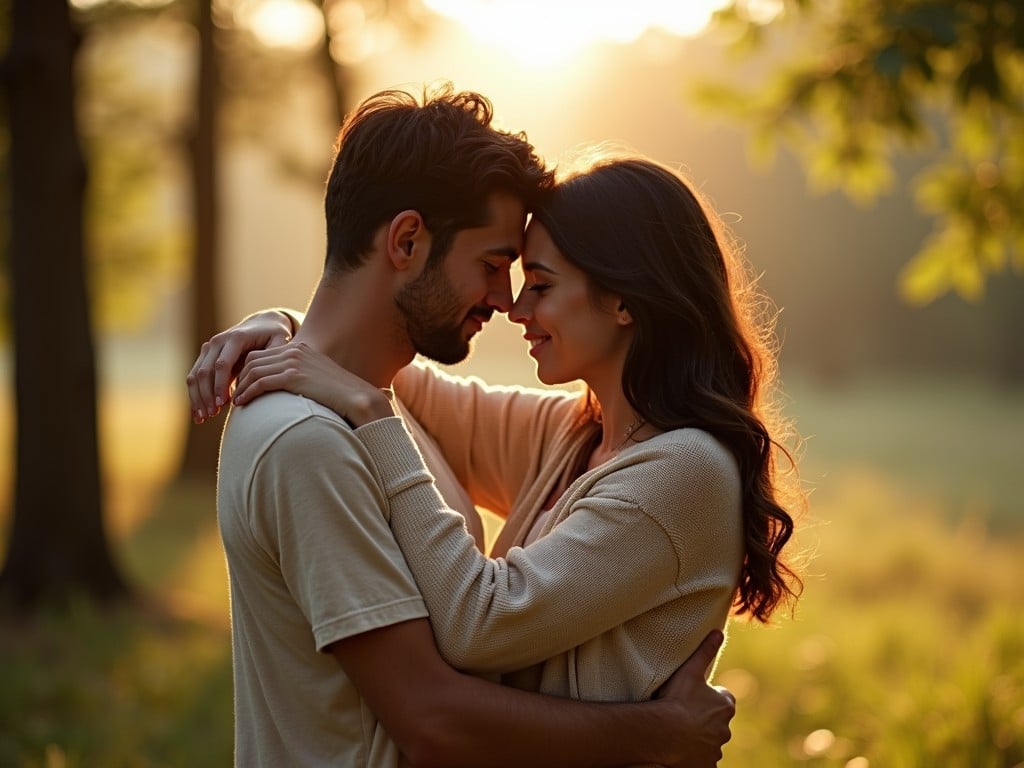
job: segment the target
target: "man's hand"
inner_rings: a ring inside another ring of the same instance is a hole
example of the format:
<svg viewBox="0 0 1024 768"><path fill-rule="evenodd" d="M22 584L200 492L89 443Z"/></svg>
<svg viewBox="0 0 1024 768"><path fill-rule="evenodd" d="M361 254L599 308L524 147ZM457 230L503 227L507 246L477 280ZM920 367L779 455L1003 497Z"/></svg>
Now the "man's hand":
<svg viewBox="0 0 1024 768"><path fill-rule="evenodd" d="M732 694L724 688L707 685L705 676L724 640L724 635L717 630L710 633L690 657L659 690L657 698L674 703L679 711L679 725L685 746L682 759L676 765L688 768L705 768L715 766L722 757L722 747L731 737L729 724L735 713L735 700Z"/></svg>
<svg viewBox="0 0 1024 768"><path fill-rule="evenodd" d="M267 349L281 345L289 341L294 333L291 319L283 313L276 310L267 310L250 316L235 326L216 335L202 345L199 355L186 378L193 421L198 424L217 415L223 406L229 402L231 385L250 351Z"/></svg>

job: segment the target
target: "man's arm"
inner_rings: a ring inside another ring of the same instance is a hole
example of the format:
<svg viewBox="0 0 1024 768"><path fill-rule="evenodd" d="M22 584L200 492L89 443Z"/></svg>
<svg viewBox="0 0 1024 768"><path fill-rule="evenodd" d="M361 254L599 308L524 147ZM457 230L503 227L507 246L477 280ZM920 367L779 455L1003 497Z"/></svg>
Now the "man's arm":
<svg viewBox="0 0 1024 768"><path fill-rule="evenodd" d="M706 685L703 674L723 641L720 633L712 633L666 686L660 698L650 702L617 704L582 702L511 689L457 672L442 661L426 618L377 629L339 641L328 647L410 763L416 766L479 766L484 760L490 766L621 766L651 763L692 768L715 765L721 757L721 747L730 737L729 724L736 708L729 692Z"/></svg>

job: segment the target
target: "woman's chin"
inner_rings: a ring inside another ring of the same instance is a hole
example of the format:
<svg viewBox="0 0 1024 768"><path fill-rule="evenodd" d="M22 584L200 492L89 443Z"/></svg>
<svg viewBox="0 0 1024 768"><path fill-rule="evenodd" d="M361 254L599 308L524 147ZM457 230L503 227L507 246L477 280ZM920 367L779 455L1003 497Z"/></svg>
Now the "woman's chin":
<svg viewBox="0 0 1024 768"><path fill-rule="evenodd" d="M539 363L536 370L536 378L542 383L549 386L553 386L565 384L573 380L554 374L550 371L545 370Z"/></svg>
<svg viewBox="0 0 1024 768"><path fill-rule="evenodd" d="M553 382L549 380L540 364L538 363L536 367L535 375L538 381L546 385L552 385Z"/></svg>

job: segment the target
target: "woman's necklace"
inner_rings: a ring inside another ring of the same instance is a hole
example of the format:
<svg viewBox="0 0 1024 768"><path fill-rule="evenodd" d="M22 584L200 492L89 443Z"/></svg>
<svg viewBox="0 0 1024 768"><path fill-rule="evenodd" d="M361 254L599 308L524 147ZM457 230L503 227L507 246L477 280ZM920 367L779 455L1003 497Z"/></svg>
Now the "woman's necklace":
<svg viewBox="0 0 1024 768"><path fill-rule="evenodd" d="M625 446L632 436L646 423L646 419L642 416L640 416L626 428L623 439L615 449L616 453L620 452Z"/></svg>
<svg viewBox="0 0 1024 768"><path fill-rule="evenodd" d="M601 431L595 431L591 440L590 446L581 456L578 471L574 470L569 482L573 481L584 472L591 470L615 457L626 445L630 439L646 422L645 418L640 416L625 429L621 442L607 453L599 455L598 449L601 438Z"/></svg>

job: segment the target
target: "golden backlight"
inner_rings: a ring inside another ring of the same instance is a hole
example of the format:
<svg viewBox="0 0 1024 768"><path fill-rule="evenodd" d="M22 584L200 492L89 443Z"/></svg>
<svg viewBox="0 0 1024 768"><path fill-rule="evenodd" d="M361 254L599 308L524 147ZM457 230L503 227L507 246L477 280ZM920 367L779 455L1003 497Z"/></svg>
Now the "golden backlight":
<svg viewBox="0 0 1024 768"><path fill-rule="evenodd" d="M627 44L636 40L649 30L659 30L677 36L697 35L708 25L714 12L728 4L728 0L631 0L612 2L596 2L592 0L423 0L429 8L456 21L481 42L496 48L496 56L512 55L524 66L535 69L550 68L567 61L590 44L600 42Z"/></svg>

